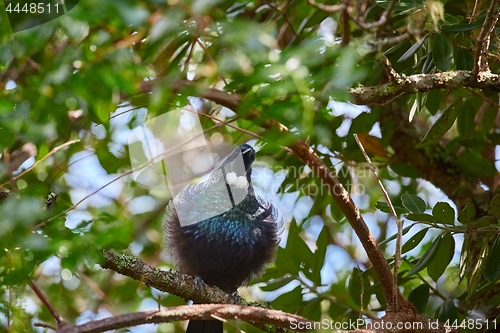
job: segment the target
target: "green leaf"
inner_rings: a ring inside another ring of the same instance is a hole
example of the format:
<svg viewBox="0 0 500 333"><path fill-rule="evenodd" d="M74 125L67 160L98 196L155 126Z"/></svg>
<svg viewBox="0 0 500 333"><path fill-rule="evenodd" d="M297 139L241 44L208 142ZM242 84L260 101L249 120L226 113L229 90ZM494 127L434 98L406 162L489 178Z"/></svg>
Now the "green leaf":
<svg viewBox="0 0 500 333"><path fill-rule="evenodd" d="M420 178L421 174L419 170L413 165L409 163L397 162L393 163L391 163L390 168L396 173L401 176L405 177L416 178Z"/></svg>
<svg viewBox="0 0 500 333"><path fill-rule="evenodd" d="M330 205L330 212L332 216L332 217L335 221L339 221L343 219L345 215L344 214L337 203L334 200Z"/></svg>
<svg viewBox="0 0 500 333"><path fill-rule="evenodd" d="M430 263L436 254L440 245L440 243L442 239L441 237L437 237L433 242L429 248L418 261L411 270L407 273L406 277L409 277L419 272L427 267Z"/></svg>
<svg viewBox="0 0 500 333"><path fill-rule="evenodd" d="M432 57L431 54L428 54L425 59L425 61L422 67L422 74L427 74L431 72L435 67L435 65Z"/></svg>
<svg viewBox="0 0 500 333"><path fill-rule="evenodd" d="M441 237L442 239L437 250L436 254L431 261L427 267L427 271L430 277L436 282L444 272L446 268L449 264L453 257L454 252L455 248L455 242L453 237L450 233L446 233Z"/></svg>
<svg viewBox="0 0 500 333"><path fill-rule="evenodd" d="M428 34L427 34L419 40L408 49L397 61L397 62L401 62L407 59L417 52L418 50L422 45L425 40L428 36Z"/></svg>
<svg viewBox="0 0 500 333"><path fill-rule="evenodd" d="M322 297L316 297L307 301L303 302L303 308L297 313L300 315L311 320L318 322L321 320L322 310L321 304L319 304L323 301Z"/></svg>
<svg viewBox="0 0 500 333"><path fill-rule="evenodd" d="M264 291L273 291L278 289L282 287L295 280L295 277L291 276L284 276L284 277L268 281L265 286L260 286L260 289Z"/></svg>
<svg viewBox="0 0 500 333"><path fill-rule="evenodd" d="M483 274L487 281L492 282L492 283L500 280L500 233L495 239L494 243L489 251L488 257L487 257Z"/></svg>
<svg viewBox="0 0 500 333"><path fill-rule="evenodd" d="M426 204L424 200L417 196L406 193L404 193L401 198L403 206L408 209L411 213L424 213L426 209Z"/></svg>
<svg viewBox="0 0 500 333"><path fill-rule="evenodd" d="M483 279L483 274L485 267L485 261L486 263L485 257L488 250L488 243L483 243L479 256L475 257L475 262L472 262L473 267L471 275L468 282L467 296L466 299L470 299L477 291L478 287L480 283Z"/></svg>
<svg viewBox="0 0 500 333"><path fill-rule="evenodd" d="M474 218L476 213L476 209L474 205L470 202L467 202L467 203L463 210L459 213L458 217L458 221L465 225L472 221Z"/></svg>
<svg viewBox="0 0 500 333"><path fill-rule="evenodd" d="M380 242L379 245L382 245L388 243L393 240L397 238L397 233L393 235ZM402 235L404 235L409 232L409 230L416 224L412 224L408 226L403 228L402 233Z"/></svg>
<svg viewBox="0 0 500 333"><path fill-rule="evenodd" d="M457 129L459 133L462 138L468 138L472 134L475 127L475 121L474 121L476 114L476 109L474 103L471 102L471 100L468 100L463 103L459 114L457 118Z"/></svg>
<svg viewBox="0 0 500 333"><path fill-rule="evenodd" d="M327 228L323 227L316 241L317 248L314 254L314 258L312 264L312 275L311 277L313 282L318 285L321 285L321 270L324 264L327 247L329 243L329 237Z"/></svg>
<svg viewBox="0 0 500 333"><path fill-rule="evenodd" d="M291 291L283 294L276 298L271 304L273 308L282 309L288 312L294 312L298 309L300 304L302 304L302 289L300 285Z"/></svg>
<svg viewBox="0 0 500 333"><path fill-rule="evenodd" d="M385 213L391 214L391 211L388 204L385 202L377 201L375 205L376 208ZM407 213L407 211L405 208L397 206L393 206L395 210L398 215L401 214Z"/></svg>
<svg viewBox="0 0 500 333"><path fill-rule="evenodd" d="M349 293L353 301L358 305L360 305L360 297L362 286L361 270L357 267L354 267L350 276L349 287Z"/></svg>
<svg viewBox="0 0 500 333"><path fill-rule="evenodd" d="M392 1L384 0L378 0L377 3L380 7L385 8L390 7L388 6L393 5L393 11L399 15L407 14L418 10L422 8L424 6L423 5L422 1L399 1L394 4Z"/></svg>
<svg viewBox="0 0 500 333"><path fill-rule="evenodd" d="M454 300L452 298L448 298L441 306L438 311L437 315L437 319L442 322L446 322L448 320L449 322L453 322L454 320L458 320L458 312L454 304Z"/></svg>
<svg viewBox="0 0 500 333"><path fill-rule="evenodd" d="M457 70L472 70L473 68L474 63L473 58L470 52L464 48L460 47L456 55L456 64Z"/></svg>
<svg viewBox="0 0 500 333"><path fill-rule="evenodd" d="M483 156L477 151L467 150L458 155L457 160L459 167L470 175L478 177L489 177L494 175L498 172L496 169L493 161Z"/></svg>
<svg viewBox="0 0 500 333"><path fill-rule="evenodd" d="M471 239L470 235L465 234L461 252L460 256L459 269L459 281L462 281L468 271L471 264L471 262L469 259L470 252L471 246Z"/></svg>
<svg viewBox="0 0 500 333"><path fill-rule="evenodd" d="M402 248L402 252L403 254L410 251L416 247L422 240L425 236L429 228L424 228L412 236L407 242L403 244Z"/></svg>
<svg viewBox="0 0 500 333"><path fill-rule="evenodd" d="M429 299L429 287L427 284L423 284L412 290L408 296L408 301L410 301L415 307L418 313L423 314L427 306Z"/></svg>
<svg viewBox="0 0 500 333"><path fill-rule="evenodd" d="M453 208L446 202L438 202L434 207L432 213L436 221L440 223L454 225L455 217L455 212Z"/></svg>
<svg viewBox="0 0 500 333"><path fill-rule="evenodd" d="M492 216L487 215L479 218L471 222L467 225L467 228L474 228L474 229L478 228L482 228L494 225L496 224L496 218Z"/></svg>
<svg viewBox="0 0 500 333"><path fill-rule="evenodd" d="M360 305L361 303L361 298L363 298L363 306L367 306L370 299L371 294L367 291L371 286L368 275L363 272L358 268L354 266L352 273L350 277L349 288L349 293L351 297L355 304Z"/></svg>
<svg viewBox="0 0 500 333"><path fill-rule="evenodd" d="M2 151L11 145L15 140L15 135L9 130L0 126L0 148Z"/></svg>
<svg viewBox="0 0 500 333"><path fill-rule="evenodd" d="M418 145L419 149L420 148L426 147L436 143L446 132L450 129L458 115L462 104L461 99L455 100L441 116L432 126Z"/></svg>
<svg viewBox="0 0 500 333"><path fill-rule="evenodd" d="M450 70L453 66L454 61L453 56L453 47L450 41L440 33L437 33L435 36L433 49L432 54L434 63L438 69L442 71L446 71Z"/></svg>
<svg viewBox="0 0 500 333"><path fill-rule="evenodd" d="M481 20L481 16L479 16L477 20L469 24L461 24L442 26L441 29L442 31L451 32L466 32L471 31L478 28L482 26L484 22L484 15L483 15Z"/></svg>
<svg viewBox="0 0 500 333"><path fill-rule="evenodd" d="M490 204L490 208L491 212L495 217L500 219L500 194L497 194L492 200Z"/></svg>
<svg viewBox="0 0 500 333"><path fill-rule="evenodd" d="M433 115L435 115L439 109L441 102L442 98L441 97L441 90L436 89L432 90L431 90L426 93L427 95L425 106L428 111Z"/></svg>
<svg viewBox="0 0 500 333"><path fill-rule="evenodd" d="M415 221L434 222L435 222L435 220L433 216L429 214L423 213L414 213L416 214L410 213L412 214L409 214L405 217L409 220Z"/></svg>
<svg viewBox="0 0 500 333"><path fill-rule="evenodd" d="M330 304L328 312L329 316L334 320L343 318L343 317L346 312L346 311L351 310L347 307L343 301L335 302L331 301Z"/></svg>
<svg viewBox="0 0 500 333"><path fill-rule="evenodd" d="M314 256L312 252L308 246L299 234L303 230L293 222L290 225L285 254L286 254L286 261L288 261L288 265L296 268L300 268L301 271L309 277L312 272L311 265ZM289 272L294 274L297 272L291 271Z"/></svg>

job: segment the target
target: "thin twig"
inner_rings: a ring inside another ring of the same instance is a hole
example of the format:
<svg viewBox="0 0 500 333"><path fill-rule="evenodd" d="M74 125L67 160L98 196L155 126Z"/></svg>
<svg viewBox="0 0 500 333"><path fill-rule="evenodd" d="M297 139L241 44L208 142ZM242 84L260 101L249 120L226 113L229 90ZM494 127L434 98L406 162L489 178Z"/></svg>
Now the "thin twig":
<svg viewBox="0 0 500 333"><path fill-rule="evenodd" d="M350 22L349 8L348 6L349 0L343 0L344 7L341 13L342 27L342 34L341 41L340 45L345 46L347 46L350 42L350 37L351 33L350 28Z"/></svg>
<svg viewBox="0 0 500 333"><path fill-rule="evenodd" d="M386 8L380 17L378 21L374 22L366 23L362 21L354 19L355 23L359 25L359 26L364 29L379 28L376 30L380 30L383 26L385 24L386 24L394 6L397 1L393 0L390 5Z"/></svg>
<svg viewBox="0 0 500 333"><path fill-rule="evenodd" d="M207 114L199 113L199 115L206 117L218 123L218 124L223 123L229 127L235 129L251 136L262 140L264 138L263 137L259 135L247 130L231 124L231 123L235 121L239 118L237 117L230 119L232 120L224 121L219 119L213 116ZM197 112L195 111L190 111L193 112Z"/></svg>
<svg viewBox="0 0 500 333"><path fill-rule="evenodd" d="M184 69L185 71L189 71L189 63L191 59L192 55L194 51L195 46L197 39L196 37L192 42L191 45L190 50L188 54L184 63Z"/></svg>
<svg viewBox="0 0 500 333"><path fill-rule="evenodd" d="M197 44L203 49L209 60L213 63L215 63L215 61L211 55L207 48L202 41L201 42L199 38L197 38L196 41ZM225 85L229 84L228 83L226 80L226 78L219 72L221 71L217 71L217 75L221 78Z"/></svg>
<svg viewBox="0 0 500 333"><path fill-rule="evenodd" d="M307 2L312 6L329 13L334 13L338 11L342 10L345 8L345 4L343 3L336 5L327 5L319 3L318 3L314 0L308 0Z"/></svg>
<svg viewBox="0 0 500 333"><path fill-rule="evenodd" d="M53 149L46 155L42 158L33 164L33 165L11 179L13 181L14 181L20 178L33 169L39 164L52 155L58 151L74 143L81 142L79 141L81 140L77 139L76 140L72 140L65 143ZM0 185L0 189L6 185L11 181L9 181Z"/></svg>
<svg viewBox="0 0 500 333"><path fill-rule="evenodd" d="M36 327L41 327L51 329L55 331L57 330L57 328L51 325L41 322L35 322L33 325Z"/></svg>
<svg viewBox="0 0 500 333"><path fill-rule="evenodd" d="M67 324L66 323L62 317L61 317L57 311L52 305L47 298L42 292L34 283L31 279L28 283L32 289L36 294L51 314L56 321L59 327L60 327Z"/></svg>
<svg viewBox="0 0 500 333"><path fill-rule="evenodd" d="M498 103L496 103L490 99L472 89L468 88L467 90L473 95L481 99L485 102L495 107L500 108L500 104Z"/></svg>
<svg viewBox="0 0 500 333"><path fill-rule="evenodd" d="M377 41L372 44L370 41L369 45L373 45L373 48L378 51L379 50L383 51L388 48L401 43L405 42L409 40L413 37L413 34L407 31L400 35L384 38Z"/></svg>
<svg viewBox="0 0 500 333"><path fill-rule="evenodd" d="M287 28L286 25L288 25L288 26L297 40L300 41L301 39L297 32L295 30L292 24L288 18L285 12L286 11L282 11L274 5L273 4L269 4L270 8L271 8L279 13L282 17L285 22L286 23L282 25L279 35L277 39L280 40L282 35L286 29ZM284 10L286 8L285 6Z"/></svg>
<svg viewBox="0 0 500 333"><path fill-rule="evenodd" d="M98 284L95 281L80 270L79 270L75 273L76 277L86 283L92 291L96 294L99 299L103 299L107 297L104 291L102 291Z"/></svg>
<svg viewBox="0 0 500 333"><path fill-rule="evenodd" d="M118 113L116 113L109 118L109 119L113 119L114 118L122 115L129 112L143 108L145 108L148 106L146 105L139 105L141 106L134 107Z"/></svg>
<svg viewBox="0 0 500 333"><path fill-rule="evenodd" d="M398 287L397 281L399 266L400 268L401 254L402 234L403 224L399 218L387 192L379 177L375 167L373 165L361 142L356 134L354 134L354 137L373 173L377 181L386 200L392 214L396 221L397 226L398 230L396 242L396 249L394 267L394 289L393 298L396 311L398 307L397 303L396 290Z"/></svg>

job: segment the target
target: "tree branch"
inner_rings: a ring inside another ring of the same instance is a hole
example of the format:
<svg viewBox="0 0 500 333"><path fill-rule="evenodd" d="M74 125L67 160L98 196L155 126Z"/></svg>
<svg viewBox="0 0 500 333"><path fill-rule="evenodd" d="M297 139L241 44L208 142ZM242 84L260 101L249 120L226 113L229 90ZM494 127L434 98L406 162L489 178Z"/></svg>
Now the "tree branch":
<svg viewBox="0 0 500 333"><path fill-rule="evenodd" d="M309 145L301 141L299 141L289 146L297 157L304 161L316 176L322 181L324 186L328 188L333 198L344 214L360 240L376 272L379 279L388 303L387 308L387 312L396 311L394 307L397 303L399 311L408 312L414 312L412 304L405 300L395 286L391 271L383 254L375 239L371 233L359 211L349 194L338 179L329 169ZM397 295L392 294L396 289Z"/></svg>
<svg viewBox="0 0 500 333"><path fill-rule="evenodd" d="M351 88L347 90L351 95L354 103L360 105L385 104L404 94L411 94L419 92L425 92L436 89L475 88L486 90L500 91L500 76L489 72L481 72L479 76L473 76L471 71L453 71L431 74L417 74L409 76L401 75L391 82L376 86ZM238 108L241 99L240 95L227 93L217 89L208 87L206 88L198 88L197 96L204 98L226 107L234 111ZM173 90L176 91L189 87L194 87L196 82L185 80L171 84ZM157 81L143 81L138 89L145 93L150 92ZM404 35L406 40L408 35Z"/></svg>
<svg viewBox="0 0 500 333"><path fill-rule="evenodd" d="M174 271L166 271L148 265L140 258L130 255L113 253L102 249L104 262L101 263L101 267L112 270L120 274L125 275L141 282L148 286L153 287L161 291L166 292L188 299L192 300L197 303L238 304L242 304L241 300L238 296L228 294L216 287L212 287L207 285L199 278L194 277Z"/></svg>
<svg viewBox="0 0 500 333"><path fill-rule="evenodd" d="M493 30L499 17L500 13L496 7L499 6L500 0L493 0L490 5L483 25L477 40L477 46L475 51L474 60L474 67L472 71L472 76L477 76L481 72L485 72L489 71L488 60L487 61L488 50L490 42L490 37Z"/></svg>
<svg viewBox="0 0 500 333"><path fill-rule="evenodd" d="M437 89L472 88L478 88L488 90L500 91L500 76L487 72L482 72L480 77L474 77L470 71L451 71L442 73L428 74L419 74L408 76L401 75L394 81L379 86L354 88L348 89L355 103L360 105L383 104L387 103L404 94L409 94Z"/></svg>
<svg viewBox="0 0 500 333"><path fill-rule="evenodd" d="M31 281L28 282L32 289L42 302L49 311L57 323L59 328L67 326L67 324L50 302L40 289Z"/></svg>
<svg viewBox="0 0 500 333"><path fill-rule="evenodd" d="M315 7L326 12L330 13L334 13L338 11L343 10L345 7L345 3L343 3L336 5L327 5L319 3L318 3L314 0L307 0L307 1L310 5Z"/></svg>
<svg viewBox="0 0 500 333"><path fill-rule="evenodd" d="M164 309L159 314L158 310L136 313L109 318L109 321L94 321L82 326L68 328L56 332L101 332L110 329L152 323L168 322L189 319L211 319L211 315L224 318L238 319L250 322L262 329L267 330L262 324L271 324L277 327L285 327L289 328L291 319L304 323L313 323L301 317L274 310L267 310L255 307L242 307L244 302L236 293L228 294L216 287L208 286L199 278L173 271L165 271L145 264L141 259L131 255L117 254L102 249L104 262L100 266L142 282L146 285L168 293L192 300L196 303L213 303L226 305L205 304L205 309L202 304L195 307L183 307ZM234 310L247 308L252 310L238 311ZM226 304L237 304L235 308ZM93 327L99 327L98 331ZM287 323L284 319L288 319Z"/></svg>
<svg viewBox="0 0 500 333"><path fill-rule="evenodd" d="M315 323L302 317L280 311L239 305L215 304L199 304L191 306L179 306L119 315L99 320L92 321L82 325L76 326L66 326L61 328L56 331L58 333L96 333L116 329L151 323L167 323L182 320L207 320L216 317L227 319L233 319L264 324L270 324L276 327L285 328L291 328L291 323L299 324L303 327Z"/></svg>
<svg viewBox="0 0 500 333"><path fill-rule="evenodd" d="M384 11L380 17L378 21L374 22L366 23L364 22L359 20L355 20L355 21L361 28L365 29L378 28L380 31L380 28L384 26L387 22L391 12L392 11L394 6L397 1L396 0L392 0L390 4Z"/></svg>

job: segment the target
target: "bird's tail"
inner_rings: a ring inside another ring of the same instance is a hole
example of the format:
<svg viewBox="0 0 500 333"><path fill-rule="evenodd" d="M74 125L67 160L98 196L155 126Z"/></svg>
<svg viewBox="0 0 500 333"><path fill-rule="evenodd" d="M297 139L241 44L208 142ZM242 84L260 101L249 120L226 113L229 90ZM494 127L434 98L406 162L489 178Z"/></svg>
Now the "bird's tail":
<svg viewBox="0 0 500 333"><path fill-rule="evenodd" d="M221 321L215 320L206 320L196 321L190 320L187 328L186 333L222 333L223 331L223 324Z"/></svg>

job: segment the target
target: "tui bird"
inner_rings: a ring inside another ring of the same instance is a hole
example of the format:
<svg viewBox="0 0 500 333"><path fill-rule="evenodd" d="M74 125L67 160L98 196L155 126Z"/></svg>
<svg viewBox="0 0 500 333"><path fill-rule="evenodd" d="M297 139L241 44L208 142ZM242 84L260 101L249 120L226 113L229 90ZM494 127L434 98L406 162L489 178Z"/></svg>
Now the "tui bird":
<svg viewBox="0 0 500 333"><path fill-rule="evenodd" d="M252 165L255 159L255 151L250 145L242 144L228 157L220 167L212 172L207 182L187 185L168 206L163 225L166 247L173 256L179 270L184 273L202 278L209 285L216 286L228 293L236 292L237 288L261 272L266 264L273 260L279 240L279 233L282 223L278 221L275 207L255 195L251 181ZM207 321L190 321L186 333L223 333L222 321L209 320ZM222 213L182 227L178 216L190 216L193 220L214 207L227 205L227 192L233 207ZM238 175L233 165L239 153L243 159L244 175ZM226 188L223 196L217 184L222 183Z"/></svg>

